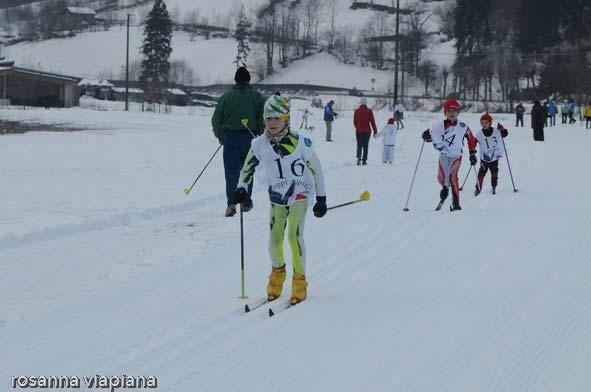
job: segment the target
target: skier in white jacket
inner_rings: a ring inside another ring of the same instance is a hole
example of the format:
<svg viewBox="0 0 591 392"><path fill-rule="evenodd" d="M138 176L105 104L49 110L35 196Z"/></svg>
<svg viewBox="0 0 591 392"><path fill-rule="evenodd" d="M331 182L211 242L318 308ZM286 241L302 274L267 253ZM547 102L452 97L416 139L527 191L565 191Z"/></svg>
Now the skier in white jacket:
<svg viewBox="0 0 591 392"><path fill-rule="evenodd" d="M395 153L396 137L399 128L394 118L389 118L388 123L381 131L374 135L375 138L383 137L383 155L382 157L383 163L387 163L392 164L394 160Z"/></svg>

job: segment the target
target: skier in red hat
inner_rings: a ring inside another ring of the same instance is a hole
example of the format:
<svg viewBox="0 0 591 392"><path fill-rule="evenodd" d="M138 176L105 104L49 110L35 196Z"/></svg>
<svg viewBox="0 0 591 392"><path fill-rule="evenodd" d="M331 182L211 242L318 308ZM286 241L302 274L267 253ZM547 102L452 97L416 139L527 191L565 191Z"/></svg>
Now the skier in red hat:
<svg viewBox="0 0 591 392"><path fill-rule="evenodd" d="M477 132L475 136L476 142L481 145L479 149L480 155L480 167L478 173L478 183L476 184L475 195L478 196L482 189L484 178L489 169L491 173L491 179L492 193L495 194L498 181L498 160L505 156L504 144L501 139L508 136L508 132L501 123L497 123L496 129L492 127L493 119L489 113L484 113L480 118L480 122L482 129Z"/></svg>
<svg viewBox="0 0 591 392"><path fill-rule="evenodd" d="M449 188L452 187L452 200L451 211L461 210L459 199L459 185L458 174L461 162L464 143L463 138L468 139L468 146L470 154L470 164L475 166L477 162L476 153L476 141L468 125L463 122L457 120L461 109L460 103L454 99L447 99L443 106L445 116L444 120L436 122L431 128L423 132L422 137L426 142L433 142L434 148L440 152L438 175L438 181L442 187L440 194L440 201L435 210L440 210L449 194Z"/></svg>

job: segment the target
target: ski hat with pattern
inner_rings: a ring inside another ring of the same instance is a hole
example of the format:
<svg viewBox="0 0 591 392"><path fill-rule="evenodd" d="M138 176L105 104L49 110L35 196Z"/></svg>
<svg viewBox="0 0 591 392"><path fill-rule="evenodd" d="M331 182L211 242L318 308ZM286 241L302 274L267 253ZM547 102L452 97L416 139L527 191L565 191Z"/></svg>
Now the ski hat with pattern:
<svg viewBox="0 0 591 392"><path fill-rule="evenodd" d="M486 121L490 124L494 123L493 122L493 119L491 115L487 112L486 112L480 117L480 121Z"/></svg>
<svg viewBox="0 0 591 392"><path fill-rule="evenodd" d="M265 120L269 118L278 118L285 122L285 126L279 132L272 131L267 127L265 127L265 134L269 140L277 143L289 133L289 122L290 104L287 98L277 95L271 95L265 103L263 113Z"/></svg>
<svg viewBox="0 0 591 392"><path fill-rule="evenodd" d="M272 95L265 102L263 114L265 119L272 117L279 118L287 123L289 122L290 112L290 104L288 98L277 95Z"/></svg>
<svg viewBox="0 0 591 392"><path fill-rule="evenodd" d="M457 100L453 99L449 99L445 101L443 106L444 112L444 113L450 111L450 110L454 110L458 112L459 113L461 109L461 105L460 104Z"/></svg>

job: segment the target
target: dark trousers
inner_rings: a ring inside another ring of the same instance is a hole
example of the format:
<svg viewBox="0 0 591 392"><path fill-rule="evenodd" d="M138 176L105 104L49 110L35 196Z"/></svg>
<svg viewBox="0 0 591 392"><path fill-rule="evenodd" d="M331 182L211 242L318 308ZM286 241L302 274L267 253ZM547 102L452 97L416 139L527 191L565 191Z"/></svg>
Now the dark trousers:
<svg viewBox="0 0 591 392"><path fill-rule="evenodd" d="M569 113L565 112L563 113L562 114L562 124L566 124L568 119L568 114Z"/></svg>
<svg viewBox="0 0 591 392"><path fill-rule="evenodd" d="M356 155L358 160L360 159L365 162L367 161L368 153L368 149L369 141L371 136L371 132L356 132L357 148L357 153Z"/></svg>
<svg viewBox="0 0 591 392"><path fill-rule="evenodd" d="M478 180L480 189L482 189L483 181L486 174L490 168L491 174L491 183L492 187L496 187L498 180L498 170L499 172L498 164L498 160L490 162L486 162L481 160L480 163L480 167L478 173Z"/></svg>
<svg viewBox="0 0 591 392"><path fill-rule="evenodd" d="M549 116L550 122L550 126L555 126L556 124L556 115L551 115Z"/></svg>
<svg viewBox="0 0 591 392"><path fill-rule="evenodd" d="M574 112L570 112L568 113L569 119L569 124L572 124L576 122L576 119L574 117Z"/></svg>
<svg viewBox="0 0 591 392"><path fill-rule="evenodd" d="M227 205L235 204L234 198L240 175L241 170L249 150L252 138L249 132L245 131L233 131L225 130L223 141L224 145L223 150L223 157L225 173ZM252 185L250 183L248 190L248 195L246 203L251 203Z"/></svg>
<svg viewBox="0 0 591 392"><path fill-rule="evenodd" d="M533 135L534 141L544 141L544 128L542 127L538 127L540 128L534 128L533 131Z"/></svg>
<svg viewBox="0 0 591 392"><path fill-rule="evenodd" d="M585 117L586 121L586 129L589 129L591 124L591 117Z"/></svg>
<svg viewBox="0 0 591 392"><path fill-rule="evenodd" d="M519 115L518 113L516 116L516 127L518 127L520 123L521 123L522 128L524 126L523 123L523 114Z"/></svg>

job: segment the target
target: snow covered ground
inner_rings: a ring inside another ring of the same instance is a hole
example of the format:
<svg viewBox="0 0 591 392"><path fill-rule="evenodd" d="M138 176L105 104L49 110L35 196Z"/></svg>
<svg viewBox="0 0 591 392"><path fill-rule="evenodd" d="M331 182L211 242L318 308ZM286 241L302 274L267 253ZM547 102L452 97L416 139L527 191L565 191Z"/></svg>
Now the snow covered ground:
<svg viewBox="0 0 591 392"><path fill-rule="evenodd" d="M155 375L159 391L454 391L586 391L591 383L588 366L591 361L591 208L585 195L589 195L587 149L590 133L577 125L548 128L545 143L533 143L529 128L513 129L511 117L496 115L511 131L506 145L519 193L513 192L506 164L502 162L498 194L471 195L475 180L471 174L462 197L463 212L433 211L440 190L435 180L437 155L430 145L425 145L408 213L402 211L421 144L420 133L440 116L432 113L407 113L406 129L400 134L395 165L381 164L381 142L372 140L368 167L354 166L355 143L350 111L343 111L335 124L335 144L324 143L319 110L314 109L312 134L325 169L329 205L353 200L367 188L373 200L330 212L323 220L308 216L305 238L308 251L309 300L268 320L266 307L243 316L240 295L239 219L222 217L225 206L222 154L218 155L188 198L182 193L218 146L210 131L210 108L164 115L75 109L25 110L0 110L0 118L75 125L92 130L67 133L40 132L0 136L0 348L0 381L6 386L14 375ZM258 180L254 195L255 210L245 215L246 291L252 301L264 295L269 266L267 252L268 209L265 188ZM296 100L293 111L296 123L306 101ZM375 113L380 127L386 123L386 111ZM470 113L463 118L475 128L478 116ZM462 180L468 168L466 158L461 171Z"/></svg>

